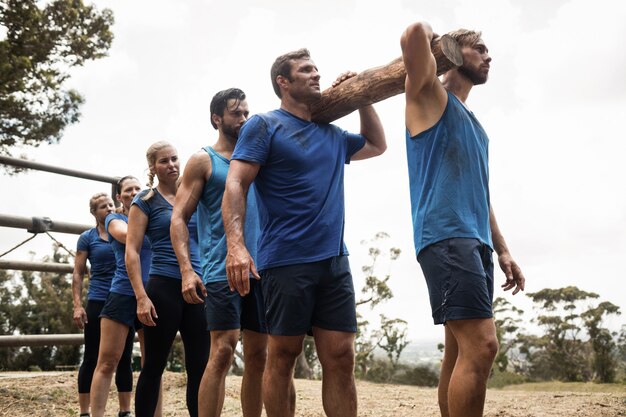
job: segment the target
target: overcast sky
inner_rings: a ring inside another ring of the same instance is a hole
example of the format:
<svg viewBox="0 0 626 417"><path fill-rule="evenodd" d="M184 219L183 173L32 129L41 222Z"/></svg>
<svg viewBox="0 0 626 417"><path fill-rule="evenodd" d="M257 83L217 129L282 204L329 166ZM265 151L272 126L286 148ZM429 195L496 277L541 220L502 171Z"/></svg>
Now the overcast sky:
<svg viewBox="0 0 626 417"><path fill-rule="evenodd" d="M183 161L202 146L214 143L216 135L209 122L209 102L216 91L235 86L245 90L252 113L270 111L280 104L270 84L269 69L276 55L307 46L322 75L322 89L327 88L338 74L346 70L362 71L389 62L400 55L399 38L404 29L414 21L427 20L439 34L463 27L481 30L492 57L489 82L472 90L468 103L490 136L491 200L507 243L527 277L527 292L572 285L600 294L600 298L626 308L626 192L625 135L622 123L626 118L626 54L622 46L626 37L626 2L577 0L401 1L320 0L313 2L285 1L112 1L95 0L96 7L112 9L115 15L114 40L109 56L75 71L68 84L86 97L80 122L67 129L61 144L25 151L32 160L112 176L134 175L145 181L145 151L152 142L164 139L175 144ZM353 163L346 169L346 235L357 292L362 285L361 265L367 262L367 246L360 244L381 230L391 235L388 244L402 249L401 258L390 266L393 300L378 309L389 317L398 317L408 321L410 339L440 339L443 329L432 325L425 282L414 256L406 163L403 95L375 105L387 133L388 151L379 158ZM0 176L2 195L0 213L27 216L47 216L60 221L92 223L87 201L94 192L111 190L109 185L46 173L34 172L14 177ZM44 234L4 259L28 259L28 251L36 251L39 257L50 251L50 239ZM29 236L24 230L1 228L1 253ZM508 300L525 310L528 321L536 314L526 296L507 294ZM349 131L359 131L358 116L352 114L335 123ZM74 249L77 235L54 234ZM608 322L616 330L625 319L621 317ZM505 280L499 269L496 274L498 286Z"/></svg>

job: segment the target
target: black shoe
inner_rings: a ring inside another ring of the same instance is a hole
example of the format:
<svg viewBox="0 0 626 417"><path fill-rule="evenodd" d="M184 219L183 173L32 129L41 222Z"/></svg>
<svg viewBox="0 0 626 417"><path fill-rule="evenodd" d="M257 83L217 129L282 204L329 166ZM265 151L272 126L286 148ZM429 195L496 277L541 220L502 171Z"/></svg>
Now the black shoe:
<svg viewBox="0 0 626 417"><path fill-rule="evenodd" d="M123 411L118 412L118 417L132 417L132 415L131 411Z"/></svg>

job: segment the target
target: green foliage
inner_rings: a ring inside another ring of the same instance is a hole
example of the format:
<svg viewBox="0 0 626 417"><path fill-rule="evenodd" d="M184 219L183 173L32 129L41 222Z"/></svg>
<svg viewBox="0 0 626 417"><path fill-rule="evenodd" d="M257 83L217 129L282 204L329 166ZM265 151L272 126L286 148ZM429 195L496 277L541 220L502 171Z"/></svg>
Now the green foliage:
<svg viewBox="0 0 626 417"><path fill-rule="evenodd" d="M6 30L6 38L0 41L0 154L9 154L10 148L16 146L38 146L42 143L57 143L67 125L77 122L79 117L79 106L85 101L77 91L64 89L64 83L69 77L68 71L71 67L82 66L85 61L104 57L112 42L113 38L110 28L113 23L113 13L107 9L99 11L92 6L83 4L82 0L55 0L43 3L35 0L8 0L0 2L0 26Z"/></svg>
<svg viewBox="0 0 626 417"><path fill-rule="evenodd" d="M493 301L493 308L495 320L496 334L499 345L499 350L494 361L494 364L500 372L505 372L509 367L509 359L512 353L512 348L517 344L517 331L520 329L521 317L524 311L510 304L505 298L499 297Z"/></svg>
<svg viewBox="0 0 626 417"><path fill-rule="evenodd" d="M75 333L76 329L72 320L73 311L70 274L64 274L23 272L12 277L4 273L0 285L0 297L3 301L0 315L2 322L1 326L3 334L58 334ZM74 365L78 363L80 358L80 346L43 346L37 347L7 349L0 358L0 370L18 370L31 369L54 370L56 365ZM44 258L44 261L67 263L68 259L66 255L62 255L55 246L53 256Z"/></svg>
<svg viewBox="0 0 626 417"><path fill-rule="evenodd" d="M591 306L593 300L599 298L597 294L581 290L573 286L557 289L545 289L528 295L538 305L540 312L533 320L545 331L542 336L519 334L517 340L519 352L525 356L528 363L527 373L530 378L540 380L587 381L610 382L614 380L617 365L615 335L602 326L602 319L608 315L620 314L619 308L608 302L602 302L595 307Z"/></svg>
<svg viewBox="0 0 626 417"><path fill-rule="evenodd" d="M365 277L365 284L361 290L361 298L356 301L358 326L355 345L356 353L356 376L362 378L367 378L371 365L376 363L375 378L383 382L385 374L389 378L394 375L402 352L408 344L406 337L407 325L406 321L399 319L390 319L380 313L380 326L378 330L371 329L369 321L365 320L359 310L365 308L373 309L380 304L393 298L393 294L387 283L391 276L389 272L392 263L397 260L401 253L400 249L386 245L386 241L390 236L384 232L379 232L371 240L360 243L369 246L368 251L370 263L361 267ZM389 367L389 373L383 368L374 359L374 352L377 348L382 349L387 355ZM382 278L379 271L382 260L387 269Z"/></svg>

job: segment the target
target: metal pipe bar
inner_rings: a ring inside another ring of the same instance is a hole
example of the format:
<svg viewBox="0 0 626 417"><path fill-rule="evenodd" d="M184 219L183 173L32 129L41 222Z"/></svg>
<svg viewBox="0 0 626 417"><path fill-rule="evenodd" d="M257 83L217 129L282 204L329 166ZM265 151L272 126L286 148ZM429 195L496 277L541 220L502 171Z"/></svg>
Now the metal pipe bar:
<svg viewBox="0 0 626 417"><path fill-rule="evenodd" d="M0 259L0 269L7 270L36 271L43 272L62 273L64 274L73 272L73 265L65 263L43 262L27 261L5 260Z"/></svg>
<svg viewBox="0 0 626 417"><path fill-rule="evenodd" d="M0 155L0 163L28 169L34 169L64 175L102 182L116 184L120 177L113 177L96 174L60 167L45 164L27 160Z"/></svg>
<svg viewBox="0 0 626 417"><path fill-rule="evenodd" d="M77 334L60 334L38 335L22 335L0 336L0 348L4 347L41 346L74 345L80 345L84 344L84 336L81 332ZM180 341L182 336L177 332L175 340ZM138 338L136 334L134 341L138 343Z"/></svg>
<svg viewBox="0 0 626 417"><path fill-rule="evenodd" d="M25 217L0 214L0 226L25 229L32 233L42 233L48 231L73 234L79 234L93 227L92 225L84 225L73 223L54 221L46 217Z"/></svg>

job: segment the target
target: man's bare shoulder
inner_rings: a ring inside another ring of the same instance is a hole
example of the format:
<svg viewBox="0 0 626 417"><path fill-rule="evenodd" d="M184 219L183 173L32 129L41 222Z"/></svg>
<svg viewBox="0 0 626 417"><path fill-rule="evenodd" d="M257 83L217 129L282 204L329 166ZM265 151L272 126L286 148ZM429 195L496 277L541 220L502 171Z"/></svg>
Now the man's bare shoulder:
<svg viewBox="0 0 626 417"><path fill-rule="evenodd" d="M200 149L191 156L187 162L185 167L184 176L189 179L199 179L201 178L206 180L211 174L211 158L208 152L207 153L204 149Z"/></svg>

